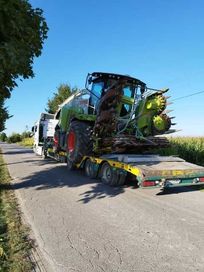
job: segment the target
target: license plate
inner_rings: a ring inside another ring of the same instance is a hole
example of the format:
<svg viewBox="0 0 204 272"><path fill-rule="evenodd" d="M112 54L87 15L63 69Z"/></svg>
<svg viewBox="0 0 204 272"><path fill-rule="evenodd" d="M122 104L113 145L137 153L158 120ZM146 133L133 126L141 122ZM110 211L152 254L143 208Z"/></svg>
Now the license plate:
<svg viewBox="0 0 204 272"><path fill-rule="evenodd" d="M178 184L182 181L178 179L173 179L175 180L167 180L167 184L172 184L173 185Z"/></svg>

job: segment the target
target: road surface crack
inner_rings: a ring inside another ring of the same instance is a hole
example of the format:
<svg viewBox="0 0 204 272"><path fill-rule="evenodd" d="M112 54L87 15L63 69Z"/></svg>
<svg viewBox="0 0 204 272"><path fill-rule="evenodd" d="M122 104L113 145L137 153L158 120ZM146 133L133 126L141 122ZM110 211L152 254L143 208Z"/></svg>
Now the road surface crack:
<svg viewBox="0 0 204 272"><path fill-rule="evenodd" d="M67 233L67 238L69 242L70 248L74 250L79 256L81 256L82 259L88 262L91 266L93 270L94 272L95 270L95 269L94 265L90 259L85 257L83 253L77 248L75 247L72 240L70 236L72 235L68 234Z"/></svg>

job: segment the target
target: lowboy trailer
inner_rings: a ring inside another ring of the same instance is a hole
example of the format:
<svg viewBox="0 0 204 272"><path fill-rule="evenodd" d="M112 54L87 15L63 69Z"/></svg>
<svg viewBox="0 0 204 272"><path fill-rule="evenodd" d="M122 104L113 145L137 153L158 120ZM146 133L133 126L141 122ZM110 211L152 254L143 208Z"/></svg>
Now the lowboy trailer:
<svg viewBox="0 0 204 272"><path fill-rule="evenodd" d="M204 167L189 163L182 159L177 157L171 156L147 155L110 154L99 157L84 157L81 163L76 166L79 168L84 168L86 175L92 178L100 178L103 183L113 186L123 185L128 179L135 180L136 185L139 187L156 187L165 188L198 185L204 185Z"/></svg>
<svg viewBox="0 0 204 272"><path fill-rule="evenodd" d="M153 187L166 188L188 186L196 185L195 186L204 185L204 167L199 166L188 162L178 157L172 156L162 156L153 154L147 155L123 154L106 154L101 156L84 156L80 163L76 164L76 169L83 169L87 177L99 179L105 184L112 186L121 186L131 180L137 187L146 188L155 188ZM46 151L47 156L54 158L61 162L66 162L66 152L60 152L60 160L54 154L52 148L48 148Z"/></svg>

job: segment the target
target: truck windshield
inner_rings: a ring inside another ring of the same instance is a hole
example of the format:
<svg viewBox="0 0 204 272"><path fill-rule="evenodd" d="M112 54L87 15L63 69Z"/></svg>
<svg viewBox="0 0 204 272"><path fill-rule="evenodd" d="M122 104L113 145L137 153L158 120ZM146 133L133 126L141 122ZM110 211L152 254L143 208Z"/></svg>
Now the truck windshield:
<svg viewBox="0 0 204 272"><path fill-rule="evenodd" d="M131 97L132 97L132 92L133 94L132 89L131 87L133 86L125 86L123 89L124 96Z"/></svg>
<svg viewBox="0 0 204 272"><path fill-rule="evenodd" d="M89 103L89 114L94 114L95 112L96 107L97 109L98 102L101 97L102 91L104 87L104 82L100 81L101 82L94 82L92 85Z"/></svg>
<svg viewBox="0 0 204 272"><path fill-rule="evenodd" d="M123 90L123 95L130 98L133 98L134 96L136 86L134 85L128 85L124 87Z"/></svg>
<svg viewBox="0 0 204 272"><path fill-rule="evenodd" d="M134 98L134 97L138 100L139 98L140 100L143 92L144 92L144 88L143 90L142 86L138 85L134 86L136 85L128 85L124 87L123 90L123 95L129 98Z"/></svg>
<svg viewBox="0 0 204 272"><path fill-rule="evenodd" d="M96 98L100 98L101 96L102 90L104 86L104 82L95 82L94 84L93 82L92 89L93 90L91 90L94 95Z"/></svg>

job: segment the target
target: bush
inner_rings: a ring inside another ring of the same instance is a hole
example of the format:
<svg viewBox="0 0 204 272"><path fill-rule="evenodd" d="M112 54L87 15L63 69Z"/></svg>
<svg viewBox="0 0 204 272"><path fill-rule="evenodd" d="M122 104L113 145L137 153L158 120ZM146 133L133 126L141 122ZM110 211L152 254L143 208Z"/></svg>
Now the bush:
<svg viewBox="0 0 204 272"><path fill-rule="evenodd" d="M31 132L29 131L24 131L21 135L22 139L29 138L30 138Z"/></svg>
<svg viewBox="0 0 204 272"><path fill-rule="evenodd" d="M7 138L7 142L10 143L16 143L21 141L22 139L22 138L21 134L17 133L12 133L12 135Z"/></svg>
<svg viewBox="0 0 204 272"><path fill-rule="evenodd" d="M6 140L8 143L17 143L23 146L30 147L34 146L33 145L33 137L29 136L31 135L31 132L29 131L25 131L21 134L13 132L11 136L10 134L9 138L8 136ZM1 142L1 138L0 140Z"/></svg>
<svg viewBox="0 0 204 272"><path fill-rule="evenodd" d="M6 133L2 132L1 134L0 132L0 141L5 142L7 140L7 136Z"/></svg>
<svg viewBox="0 0 204 272"><path fill-rule="evenodd" d="M22 146L28 147L32 147L34 143L34 139L30 137L28 138L26 138L22 139L22 140L19 144Z"/></svg>

